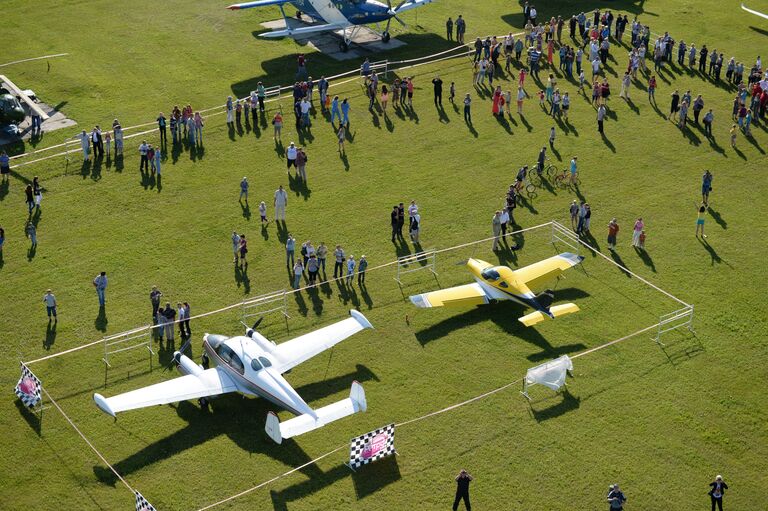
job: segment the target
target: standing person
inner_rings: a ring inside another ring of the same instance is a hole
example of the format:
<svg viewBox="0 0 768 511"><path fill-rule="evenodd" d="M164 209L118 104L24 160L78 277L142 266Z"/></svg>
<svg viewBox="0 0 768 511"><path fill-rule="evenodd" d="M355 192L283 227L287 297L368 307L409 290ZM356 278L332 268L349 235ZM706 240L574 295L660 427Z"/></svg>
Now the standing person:
<svg viewBox="0 0 768 511"><path fill-rule="evenodd" d="M629 94L631 82L631 77L629 72L625 72L623 77L621 83L620 97L622 97L628 100L630 99Z"/></svg>
<svg viewBox="0 0 768 511"><path fill-rule="evenodd" d="M333 125L337 116L341 124L342 118L340 108L339 97L335 95L331 103L331 124Z"/></svg>
<svg viewBox="0 0 768 511"><path fill-rule="evenodd" d="M273 130L273 137L275 141L281 141L281 131L283 123L283 119L281 114L278 110L272 120Z"/></svg>
<svg viewBox="0 0 768 511"><path fill-rule="evenodd" d="M679 109L680 99L680 95L678 90L674 90L671 96L670 116L670 120L674 120L676 116Z"/></svg>
<svg viewBox="0 0 768 511"><path fill-rule="evenodd" d="M42 198L42 188L39 182L39 177L34 175L33 182L33 193L35 201L35 206L39 211Z"/></svg>
<svg viewBox="0 0 768 511"><path fill-rule="evenodd" d="M725 490L728 489L728 485L723 481L722 475L717 475L714 481L709 484L710 488L709 494L711 498L711 507L712 511L715 511L716 506L721 511L723 509L722 505L722 501Z"/></svg>
<svg viewBox="0 0 768 511"><path fill-rule="evenodd" d="M650 79L649 80L648 89L649 101L653 100L655 104L655 91L657 87L657 83L655 75L651 75Z"/></svg>
<svg viewBox="0 0 768 511"><path fill-rule="evenodd" d="M243 198L244 196L245 198L245 203L248 204L248 194L249 184L247 180L247 177L243 177L243 178L240 183L240 189L239 202L241 202Z"/></svg>
<svg viewBox="0 0 768 511"><path fill-rule="evenodd" d="M105 293L108 283L106 272L102 271L101 273L94 278L92 283L96 290L99 303L100 307L104 307L106 302Z"/></svg>
<svg viewBox="0 0 768 511"><path fill-rule="evenodd" d="M285 222L285 216L287 204L288 196L285 190L281 184L275 192L274 197L275 219Z"/></svg>
<svg viewBox="0 0 768 511"><path fill-rule="evenodd" d="M708 237L704 232L705 215L706 213L707 205L703 203L697 207L696 235L697 238L700 230L703 239Z"/></svg>
<svg viewBox="0 0 768 511"><path fill-rule="evenodd" d="M239 234L235 231L233 231L231 239L232 240L232 244L234 259L234 263L238 263L238 254L240 243L240 238Z"/></svg>
<svg viewBox="0 0 768 511"><path fill-rule="evenodd" d="M411 239L414 244L420 244L420 214L416 208L410 218L410 223L409 230Z"/></svg>
<svg viewBox="0 0 768 511"><path fill-rule="evenodd" d="M149 170L149 166L148 155L149 147L145 140L143 140L139 147L140 161L140 171Z"/></svg>
<svg viewBox="0 0 768 511"><path fill-rule="evenodd" d="M438 74L432 81L434 92L434 100L435 106L438 106L442 108L442 85L443 83Z"/></svg>
<svg viewBox="0 0 768 511"><path fill-rule="evenodd" d="M226 102L226 123L231 126L234 122L233 114L234 112L234 105L233 101L232 96L228 96Z"/></svg>
<svg viewBox="0 0 768 511"><path fill-rule="evenodd" d="M9 181L10 167L10 158L6 151L0 151L0 177L4 183ZM84 160L88 159L87 158L87 148L84 152Z"/></svg>
<svg viewBox="0 0 768 511"><path fill-rule="evenodd" d="M285 247L286 249L286 264L289 268L294 265L295 259L295 238L289 233L287 238Z"/></svg>
<svg viewBox="0 0 768 511"><path fill-rule="evenodd" d="M574 156L571 161L570 164L570 178L571 184L575 184L575 182L577 175L578 171L577 160L577 156Z"/></svg>
<svg viewBox="0 0 768 511"><path fill-rule="evenodd" d="M708 200L709 194L712 189L711 183L712 185L713 175L709 170L705 170L705 172L702 177L702 203L706 206L708 206Z"/></svg>
<svg viewBox="0 0 768 511"><path fill-rule="evenodd" d="M177 313L179 329L180 336L182 340L186 340L190 335L186 330L186 326L188 323L188 317L187 312L185 306L181 302L177 302Z"/></svg>
<svg viewBox="0 0 768 511"><path fill-rule="evenodd" d="M394 205L392 210L390 214L391 218L391 242L394 243L398 232L398 206Z"/></svg>
<svg viewBox="0 0 768 511"><path fill-rule="evenodd" d="M341 111L343 118L342 122L343 126L349 128L350 121L349 120L349 114L351 106L347 98L343 98L341 105Z"/></svg>
<svg viewBox="0 0 768 511"><path fill-rule="evenodd" d="M334 269L334 278L343 277L344 263L345 259L345 255L344 251L341 246L337 244L334 251L335 262Z"/></svg>
<svg viewBox="0 0 768 511"><path fill-rule="evenodd" d="M297 151L296 160L297 173L297 177L303 180L305 186L307 182L306 170L305 170L308 159L303 147L299 147Z"/></svg>
<svg viewBox="0 0 768 511"><path fill-rule="evenodd" d="M580 208L576 200L574 199L571 204L569 208L569 212L571 220L573 230L578 232L577 229L577 223L579 215Z"/></svg>
<svg viewBox="0 0 768 511"><path fill-rule="evenodd" d="M319 263L315 253L311 253L307 260L306 267L308 274L310 287L315 286L319 269Z"/></svg>
<svg viewBox="0 0 768 511"><path fill-rule="evenodd" d="M259 210L261 223L262 225L270 223L269 222L267 218L267 209L266 205L264 201L261 201L258 208Z"/></svg>
<svg viewBox="0 0 768 511"><path fill-rule="evenodd" d="M166 129L167 123L164 115L161 111L157 119L161 146L163 143L167 144L167 133Z"/></svg>
<svg viewBox="0 0 768 511"><path fill-rule="evenodd" d="M89 161L90 157L89 155L90 149L90 138L86 131L87 130L82 130L81 134L75 136L72 138L81 141L81 147L83 155L83 161ZM3 169L4 175L7 181L7 175L9 171Z"/></svg>
<svg viewBox="0 0 768 511"><path fill-rule="evenodd" d="M501 212L497 210L492 218L492 230L493 236L492 251L496 251L498 247L501 231Z"/></svg>
<svg viewBox="0 0 768 511"><path fill-rule="evenodd" d="M607 241L609 250L615 251L616 245L617 235L619 231L619 226L616 218L612 218L608 225L608 232Z"/></svg>
<svg viewBox="0 0 768 511"><path fill-rule="evenodd" d="M114 135L115 155L116 158L123 155L124 141L124 137L122 128L119 124L113 128Z"/></svg>
<svg viewBox="0 0 768 511"><path fill-rule="evenodd" d="M240 235L240 246L239 244L240 262L241 266L247 266L246 256L248 251L247 246L247 242L244 233Z"/></svg>
<svg viewBox="0 0 768 511"><path fill-rule="evenodd" d="M446 26L447 38L450 41L454 40L453 39L453 30L454 22L453 22L451 17L450 16L446 22Z"/></svg>
<svg viewBox="0 0 768 511"><path fill-rule="evenodd" d="M291 166L296 166L296 159L298 150L293 141L291 141L288 148L287 148L285 153L286 157L288 173L290 173Z"/></svg>
<svg viewBox="0 0 768 511"><path fill-rule="evenodd" d="M5 240L5 233L4 229L0 227L0 262L2 262L3 258L3 248Z"/></svg>
<svg viewBox="0 0 768 511"><path fill-rule="evenodd" d="M294 289L299 289L300 284L302 275L303 275L304 267L301 259L300 258L295 261L295 263L293 266L294 277L293 286Z"/></svg>
<svg viewBox="0 0 768 511"><path fill-rule="evenodd" d="M204 125L204 121L200 113L201 112L195 112L193 118L195 135L197 139L198 143L202 145L202 133Z"/></svg>
<svg viewBox="0 0 768 511"><path fill-rule="evenodd" d="M600 104L597 111L597 116L598 132L602 134L604 133L604 120L606 113L606 108L604 104Z"/></svg>
<svg viewBox="0 0 768 511"><path fill-rule="evenodd" d="M354 257L354 255L350 254L346 262L347 268L346 284L350 286L353 282L356 263Z"/></svg>
<svg viewBox="0 0 768 511"><path fill-rule="evenodd" d="M609 487L609 491L607 495L607 499L609 506L610 511L623 511L623 503L627 500L623 493L620 491L618 483Z"/></svg>
<svg viewBox="0 0 768 511"><path fill-rule="evenodd" d="M51 289L47 289L46 293L43 298L43 301L46 305L46 310L49 322L50 323L52 316L55 323L57 320L57 302L55 297Z"/></svg>
<svg viewBox="0 0 768 511"><path fill-rule="evenodd" d="M25 201L28 207L28 212L31 217L34 207L34 194L32 185L28 184L25 189Z"/></svg>
<svg viewBox="0 0 768 511"><path fill-rule="evenodd" d="M638 247L639 243L639 239L640 235L644 228L644 223L642 218L638 218L634 224L633 231L632 246Z"/></svg>
<svg viewBox="0 0 768 511"><path fill-rule="evenodd" d="M469 486L473 478L465 469L461 469L455 480L457 484L455 499L452 507L453 511L457 511L460 501L463 499L467 511L471 511L471 508L469 494Z"/></svg>
<svg viewBox="0 0 768 511"><path fill-rule="evenodd" d="M408 106L412 108L412 100L414 92L414 90L413 77L408 77L406 82L407 94Z"/></svg>
<svg viewBox="0 0 768 511"><path fill-rule="evenodd" d="M699 116L704 107L704 101L700 93L695 99L693 103L694 120L697 125L699 122Z"/></svg>
<svg viewBox="0 0 768 511"><path fill-rule="evenodd" d="M464 35L466 31L466 24L461 14L456 21L456 30L457 42L464 44Z"/></svg>
<svg viewBox="0 0 768 511"><path fill-rule="evenodd" d="M523 105L526 94L524 89L522 85L518 85L517 96L517 113L522 116L523 114Z"/></svg>
<svg viewBox="0 0 768 511"><path fill-rule="evenodd" d="M732 128L730 130L730 143L732 148L736 148L736 143L738 131L737 125L736 124L732 124Z"/></svg>
<svg viewBox="0 0 768 511"><path fill-rule="evenodd" d="M465 97L463 101L464 107L463 109L464 119L467 124L472 124L471 117L471 104L472 100L470 94L471 93L466 93Z"/></svg>
<svg viewBox="0 0 768 511"><path fill-rule="evenodd" d="M162 155L161 148L159 147L155 149L154 156L154 162L153 164L155 169L157 173L158 179L160 178L161 174L161 169Z"/></svg>
<svg viewBox="0 0 768 511"><path fill-rule="evenodd" d="M166 340L171 343L173 343L175 339L175 332L176 310L171 306L170 302L167 302L165 308L162 312L162 316L166 319L164 324Z"/></svg>
<svg viewBox="0 0 768 511"><path fill-rule="evenodd" d="M712 135L712 123L714 116L711 108L705 115L703 119L704 129L705 127L705 133L709 139Z"/></svg>
<svg viewBox="0 0 768 511"><path fill-rule="evenodd" d="M365 255L362 255L358 263L357 281L359 286L365 286L365 276L368 263Z"/></svg>
<svg viewBox="0 0 768 511"><path fill-rule="evenodd" d="M325 281L326 269L326 264L328 249L325 243L321 242L318 247L316 253L318 261L319 267L322 271L324 275L324 279Z"/></svg>
<svg viewBox="0 0 768 511"><path fill-rule="evenodd" d="M152 318L155 319L157 311L160 307L160 301L163 294L157 287L158 286L152 285L151 291L149 295L151 303L152 309Z"/></svg>
<svg viewBox="0 0 768 511"><path fill-rule="evenodd" d="M398 229L397 235L399 239L403 240L403 229L405 221L405 208L403 202L400 202L397 207L398 211L398 220L397 231Z"/></svg>
<svg viewBox="0 0 768 511"><path fill-rule="evenodd" d="M30 239L32 247L36 247L37 243L36 230L36 226L30 219L26 225L25 232L26 236Z"/></svg>

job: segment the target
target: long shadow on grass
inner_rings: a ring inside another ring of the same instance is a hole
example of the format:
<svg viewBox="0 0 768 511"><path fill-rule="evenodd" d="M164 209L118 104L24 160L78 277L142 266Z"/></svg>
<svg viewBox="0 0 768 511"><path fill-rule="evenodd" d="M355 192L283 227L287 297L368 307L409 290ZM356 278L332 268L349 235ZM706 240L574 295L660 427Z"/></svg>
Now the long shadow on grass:
<svg viewBox="0 0 768 511"><path fill-rule="evenodd" d="M577 343L553 347L536 329L523 326L517 319L528 312L522 306L509 302L503 302L479 307L446 319L414 334L416 338L423 347L430 342L447 336L456 330L482 322L490 320L510 335L520 338L541 348L540 352L529 355L527 359L531 361L539 361L557 357L563 354L576 352L586 348L585 344ZM556 295L558 300L569 295L569 291L561 290ZM573 293L584 293L579 290L574 290Z"/></svg>
<svg viewBox="0 0 768 511"><path fill-rule="evenodd" d="M297 466L310 461L310 457L290 438L278 446L264 434L264 421L269 411L276 411L275 406L262 399L247 399L232 394L211 400L211 412L205 412L187 400L169 408L175 408L177 414L188 423L186 427L148 445L139 451L113 465L120 475L129 475L149 465L166 459L219 436L226 435L240 448L252 454L263 453L289 466ZM319 398L347 390L353 379L362 382L377 379L376 375L364 365L357 365L355 371L295 389L309 403ZM93 472L101 482L114 486L117 480L113 472L101 465L94 465ZM314 464L300 470L304 475L313 480L323 476L323 472ZM118 420L115 426L110 425L105 427L121 427Z"/></svg>
<svg viewBox="0 0 768 511"><path fill-rule="evenodd" d="M351 477L355 488L355 492L358 500L362 499L391 484L401 479L399 467L395 455L367 466L354 473L345 465L340 465L314 478L308 479L279 491L270 491L273 507L277 511L285 511L289 509L288 504L301 499L325 488L346 477Z"/></svg>

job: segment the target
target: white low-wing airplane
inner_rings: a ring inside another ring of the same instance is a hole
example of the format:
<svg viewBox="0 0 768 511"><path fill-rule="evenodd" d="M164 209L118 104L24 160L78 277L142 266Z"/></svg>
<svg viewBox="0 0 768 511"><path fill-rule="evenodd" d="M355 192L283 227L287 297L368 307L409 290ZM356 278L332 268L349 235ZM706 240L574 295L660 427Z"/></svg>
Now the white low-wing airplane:
<svg viewBox="0 0 768 511"><path fill-rule="evenodd" d="M363 314L351 309L349 318L277 345L251 328L247 329L245 336L229 337L205 333L203 343L204 352L217 365L207 370L179 351L174 353L174 360L179 370L184 376L108 398L96 393L93 400L101 410L114 417L117 412L234 392L238 392L250 397L262 397L298 416L281 423L272 411L267 417L265 431L279 445L282 439L300 435L352 414L366 410L367 405L363 388L357 381L352 382L350 397L315 410L311 408L281 375L287 371L362 330L373 327Z"/></svg>
<svg viewBox="0 0 768 511"><path fill-rule="evenodd" d="M394 9L390 0L385 4L375 0L258 0L249 2L230 5L228 9L237 10L274 5L278 6L286 22L286 29L267 32L261 35L265 37L300 37L313 33L329 31L340 31L343 38L342 50L346 51L350 42L361 25L370 24L377 24L386 20L386 29L380 34L385 43L390 40L389 29L392 18L396 20L404 26L406 25L397 15L431 2L433 0L402 0ZM284 10L285 4L293 5L296 9L320 24L295 28L291 28Z"/></svg>

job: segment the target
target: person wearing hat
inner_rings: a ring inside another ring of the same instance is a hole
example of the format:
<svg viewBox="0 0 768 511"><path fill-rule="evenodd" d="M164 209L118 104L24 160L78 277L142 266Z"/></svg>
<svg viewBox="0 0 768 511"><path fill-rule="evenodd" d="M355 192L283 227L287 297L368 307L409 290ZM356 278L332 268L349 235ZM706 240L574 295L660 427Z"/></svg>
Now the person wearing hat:
<svg viewBox="0 0 768 511"><path fill-rule="evenodd" d="M357 279L358 285L365 285L365 274L368 264L367 260L365 255L362 255L358 262L358 272Z"/></svg>
<svg viewBox="0 0 768 511"><path fill-rule="evenodd" d="M608 502L610 507L609 508L610 511L623 511L623 503L627 500L625 496L621 491L618 484L613 484L615 485L609 486L609 491L607 497Z"/></svg>
<svg viewBox="0 0 768 511"><path fill-rule="evenodd" d="M722 500L725 490L729 488L724 481L721 475L717 475L714 481L708 485L712 488L708 491L711 498L711 507L712 511L715 511L716 506L721 511L723 510L722 504Z"/></svg>
<svg viewBox="0 0 768 511"><path fill-rule="evenodd" d="M46 293L43 298L46 305L47 314L50 322L52 315L56 323L57 321L57 304L55 296L53 294L51 289L47 289Z"/></svg>

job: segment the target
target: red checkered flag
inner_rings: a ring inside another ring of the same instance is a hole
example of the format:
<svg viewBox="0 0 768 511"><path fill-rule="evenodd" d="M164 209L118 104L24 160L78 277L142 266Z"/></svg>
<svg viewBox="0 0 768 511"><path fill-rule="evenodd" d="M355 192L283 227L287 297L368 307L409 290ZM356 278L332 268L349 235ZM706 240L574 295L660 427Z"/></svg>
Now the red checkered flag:
<svg viewBox="0 0 768 511"><path fill-rule="evenodd" d="M22 363L21 366L21 376L15 388L15 393L26 407L30 408L34 408L42 399L41 391L42 385L41 381L29 370L27 366Z"/></svg>
<svg viewBox="0 0 768 511"><path fill-rule="evenodd" d="M135 511L156 511L154 507L144 498L140 492L134 490L136 500L135 503Z"/></svg>

